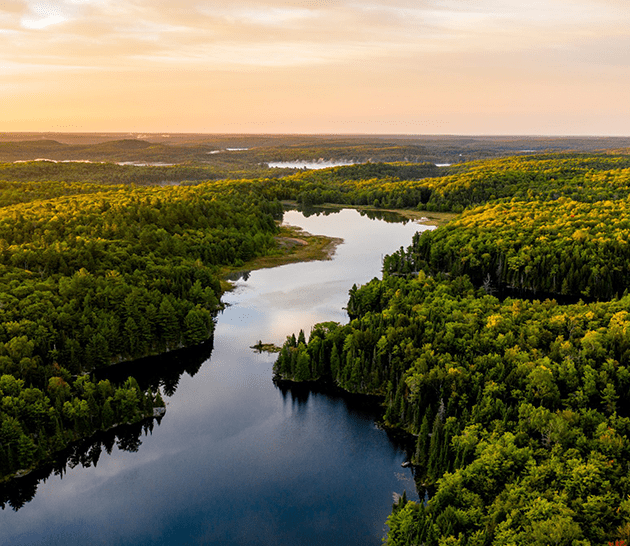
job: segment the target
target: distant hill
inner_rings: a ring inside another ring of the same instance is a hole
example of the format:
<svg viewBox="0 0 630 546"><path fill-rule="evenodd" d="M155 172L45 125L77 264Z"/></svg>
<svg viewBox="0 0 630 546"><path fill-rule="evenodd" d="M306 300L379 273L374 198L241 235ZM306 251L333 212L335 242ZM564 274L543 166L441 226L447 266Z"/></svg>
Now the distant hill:
<svg viewBox="0 0 630 546"><path fill-rule="evenodd" d="M357 163L374 162L399 162L451 164L474 160L544 152L593 152L609 150L630 150L630 137L550 137L504 136L400 135L272 135L186 134L72 133L1 133L0 138L0 161L8 162L44 158L56 160L87 160L91 161L204 164L231 171L248 170L277 161L349 161Z"/></svg>

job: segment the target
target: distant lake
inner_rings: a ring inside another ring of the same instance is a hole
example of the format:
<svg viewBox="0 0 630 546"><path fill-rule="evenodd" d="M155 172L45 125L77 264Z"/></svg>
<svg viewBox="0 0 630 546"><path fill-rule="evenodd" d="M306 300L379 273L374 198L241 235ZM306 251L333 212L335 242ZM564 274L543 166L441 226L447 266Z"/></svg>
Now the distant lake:
<svg viewBox="0 0 630 546"><path fill-rule="evenodd" d="M316 161L313 160L309 161L289 161L271 162L267 163L270 168L282 168L305 169L321 169L340 166L347 166L355 164L355 162L345 161L326 161L322 160Z"/></svg>
<svg viewBox="0 0 630 546"><path fill-rule="evenodd" d="M117 162L116 165L127 166L140 166L144 167L149 166L157 166L159 167L172 166L176 165L173 163L155 162L137 161L128 161L124 162Z"/></svg>
<svg viewBox="0 0 630 546"><path fill-rule="evenodd" d="M127 442L127 451L115 445L109 454L103 449L95 466L86 467L71 461L63 478L53 475L39 485L35 497L16 512L8 508L0 512L0 542L9 545L126 545L317 546L380 546L394 491L418 499L411 470L400 465L408 457L405 447L375 425L381 409L370 399L329 394L301 386L283 390L272 383L273 355L256 353L249 347L259 340L280 344L290 335L324 320L347 321L345 307L350 287L380 275L382 256L410 243L412 234L429 226L371 219L352 209L340 213L307 217L296 211L285 212L285 223L300 226L308 232L344 238L333 260L292 264L242 275L234 291L225 295L226 309L218 317L211 357L172 380L166 396L167 412L160 424L138 442Z"/></svg>
<svg viewBox="0 0 630 546"><path fill-rule="evenodd" d="M79 163L102 164L107 163L104 161L96 161L76 159L68 160L58 160L43 158L39 158L32 160L17 160L12 163L25 163L33 161L36 162L65 163ZM137 161L127 161L123 162L115 162L115 164L123 166L174 166L174 163L155 162Z"/></svg>

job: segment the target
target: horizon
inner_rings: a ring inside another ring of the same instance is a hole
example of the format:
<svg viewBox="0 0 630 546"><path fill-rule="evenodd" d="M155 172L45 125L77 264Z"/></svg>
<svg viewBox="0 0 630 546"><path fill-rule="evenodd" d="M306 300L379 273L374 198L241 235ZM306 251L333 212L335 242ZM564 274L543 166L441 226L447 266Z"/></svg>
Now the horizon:
<svg viewBox="0 0 630 546"><path fill-rule="evenodd" d="M621 139L630 138L630 131L625 134L531 134L505 133L379 133L357 133L323 132L317 133L301 132L198 132L184 131L180 132L170 131L126 131L122 130L102 131L65 131L44 130L40 131L0 131L0 139L14 135L88 135L92 136L107 135L134 136L135 138L129 140L141 140L145 137L158 136L162 138L169 138L173 136L204 136L249 137L276 136L288 137L292 136L301 137L331 137L374 138L417 138L421 139L442 138L493 138L544 139Z"/></svg>

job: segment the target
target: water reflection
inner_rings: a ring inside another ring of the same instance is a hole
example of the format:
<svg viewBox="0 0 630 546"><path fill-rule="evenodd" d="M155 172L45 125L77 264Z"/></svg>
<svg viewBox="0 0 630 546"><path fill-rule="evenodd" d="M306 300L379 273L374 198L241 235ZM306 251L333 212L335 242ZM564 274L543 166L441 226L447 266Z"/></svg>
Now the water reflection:
<svg viewBox="0 0 630 546"><path fill-rule="evenodd" d="M104 450L110 456L114 447L126 452L137 452L142 444L142 436L152 434L155 424L159 425L163 417L158 416L154 419L148 419L131 425L122 425L108 431L98 432L90 438L76 443L54 454L48 464L42 465L34 471L25 476L0 485L0 507L4 510L7 506L16 511L23 507L35 497L38 485L53 475L63 477L68 470L80 466L85 468L96 467ZM95 377L97 380L106 379L119 386L130 376L135 377L143 390L160 388L169 397L174 395L183 374L194 376L204 362L210 358L213 347L213 338L195 347L182 349L163 355L149 357L99 370Z"/></svg>
<svg viewBox="0 0 630 546"><path fill-rule="evenodd" d="M359 212L361 216L365 216L373 220L380 220L384 221L388 223L399 223L404 225L413 220L409 219L396 212L391 211L369 210L360 210Z"/></svg>
<svg viewBox="0 0 630 546"><path fill-rule="evenodd" d="M133 424L119 426L109 431L97 433L88 440L76 443L61 451L55 453L49 464L41 466L26 476L12 480L0 486L0 507L4 510L7 506L16 511L22 508L35 497L39 484L46 481L52 475L63 477L68 470L80 466L84 468L96 467L103 451L110 455L115 445L120 451L134 452L138 451L142 443L141 437L152 433L155 421L159 425L162 417L158 417Z"/></svg>
<svg viewBox="0 0 630 546"><path fill-rule="evenodd" d="M406 224L413 221L397 212L389 210L367 209L355 209L359 214L361 216L366 217L372 220L381 220L387 222L387 223ZM320 206L301 206L297 209L306 217L317 216L321 215L325 217L334 214L339 214L339 209L330 207Z"/></svg>
<svg viewBox="0 0 630 546"><path fill-rule="evenodd" d="M375 427L386 432L389 439L395 448L405 452L408 461L412 457L415 447L415 438L402 431L388 428L381 429L383 410L382 397L376 396L349 393L330 384L314 382L297 383L280 379L274 379L273 382L282 395L284 406L289 405L295 411L304 411L311 401L315 401L319 398L324 398L334 404L343 404L346 414L353 418L373 422Z"/></svg>
<svg viewBox="0 0 630 546"><path fill-rule="evenodd" d="M173 396L178 386L180 379L185 372L192 377L198 372L204 362L210 359L212 353L214 340L212 338L200 345L188 348L184 348L161 355L148 357L98 370L95 376L97 380L108 379L115 384L122 384L130 376L134 377L143 390L151 389L155 391L159 388L169 397Z"/></svg>
<svg viewBox="0 0 630 546"><path fill-rule="evenodd" d="M251 271L247 270L243 271L238 271L229 273L226 277L227 280L236 282L241 280L246 282L249 278L251 273Z"/></svg>

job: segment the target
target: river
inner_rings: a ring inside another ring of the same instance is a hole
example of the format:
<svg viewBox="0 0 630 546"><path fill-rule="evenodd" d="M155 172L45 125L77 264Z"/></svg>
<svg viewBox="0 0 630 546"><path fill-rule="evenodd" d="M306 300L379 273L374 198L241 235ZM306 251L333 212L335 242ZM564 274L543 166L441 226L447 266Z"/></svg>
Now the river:
<svg viewBox="0 0 630 546"><path fill-rule="evenodd" d="M350 287L380 275L382 256L410 243L413 232L430 227L372 220L351 209L334 214L307 217L296 211L285 212L285 223L299 226L311 233L344 238L332 260L293 264L254 272L236 283L236 289L223 297L229 305L218 317L211 357L173 382L166 397L167 412L159 425L126 450L114 446L109 455L103 450L96 466L69 465L64 477L53 475L38 485L35 497L15 512L7 506L0 514L0 542L9 545L220 545L380 545L394 492L417 498L410 469L400 468L406 457L405 449L374 424L379 409L359 399L322 393L302 388L280 389L271 382L274 355L254 353L250 347L259 340L281 344L288 335L322 321L347 321L344 307Z"/></svg>

